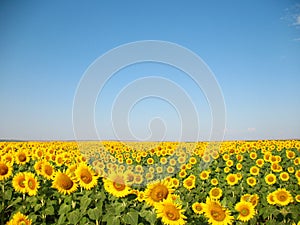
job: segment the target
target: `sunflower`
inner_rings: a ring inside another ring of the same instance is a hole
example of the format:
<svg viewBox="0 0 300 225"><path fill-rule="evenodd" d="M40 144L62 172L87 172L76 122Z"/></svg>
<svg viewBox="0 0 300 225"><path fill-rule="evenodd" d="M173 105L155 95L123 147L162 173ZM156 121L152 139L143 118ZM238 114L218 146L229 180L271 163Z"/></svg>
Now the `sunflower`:
<svg viewBox="0 0 300 225"><path fill-rule="evenodd" d="M42 175L42 167L45 161L41 160L39 161L37 161L34 165L35 172L39 175Z"/></svg>
<svg viewBox="0 0 300 225"><path fill-rule="evenodd" d="M276 204L273 192L271 194L270 192L267 196L267 202L271 205L275 205Z"/></svg>
<svg viewBox="0 0 300 225"><path fill-rule="evenodd" d="M242 201L238 203L237 203L235 207L235 210L239 212L237 219L242 221L245 222L246 222L253 218L255 214L255 210L253 205L250 202Z"/></svg>
<svg viewBox="0 0 300 225"><path fill-rule="evenodd" d="M31 196L37 195L37 192L39 187L39 183L37 179L34 175L34 174L30 172L26 172L25 175L25 179L24 183L26 191L30 197Z"/></svg>
<svg viewBox="0 0 300 225"><path fill-rule="evenodd" d="M183 214L184 212L181 205L177 204L170 200L165 199L164 201L159 204L156 205L156 209L157 217L160 218L161 218L162 222L167 225L182 225L186 224L186 221L183 219L186 219L186 216Z"/></svg>
<svg viewBox="0 0 300 225"><path fill-rule="evenodd" d="M214 178L212 179L211 180L211 184L215 186L218 185L219 181L218 183L218 179Z"/></svg>
<svg viewBox="0 0 300 225"><path fill-rule="evenodd" d="M66 194L70 194L76 191L77 190L77 186L76 181L74 177L69 175L69 173L65 173L58 171L55 174L52 184L52 187L57 189L58 191L59 192L66 195Z"/></svg>
<svg viewBox="0 0 300 225"><path fill-rule="evenodd" d="M23 165L27 163L28 161L29 163L30 158L28 154L29 153L27 153L24 151L21 150L17 152L15 156L16 163L20 165Z"/></svg>
<svg viewBox="0 0 300 225"><path fill-rule="evenodd" d="M187 190L191 190L191 189L195 188L195 179L193 179L189 177L187 178L183 181L183 185Z"/></svg>
<svg viewBox="0 0 300 225"><path fill-rule="evenodd" d="M272 185L276 183L276 176L273 174L269 174L265 176L265 181L268 185Z"/></svg>
<svg viewBox="0 0 300 225"><path fill-rule="evenodd" d="M180 170L179 175L180 178L183 178L187 176L186 170Z"/></svg>
<svg viewBox="0 0 300 225"><path fill-rule="evenodd" d="M228 184L232 186L238 183L238 179L239 180L236 174L229 174L228 176L227 174L226 180Z"/></svg>
<svg viewBox="0 0 300 225"><path fill-rule="evenodd" d="M257 153L255 152L251 152L250 154L250 158L253 160L255 160L257 157Z"/></svg>
<svg viewBox="0 0 300 225"><path fill-rule="evenodd" d="M8 164L10 163L1 162L0 160L0 181L3 180L4 180L8 178L12 175L12 169L13 171L12 165Z"/></svg>
<svg viewBox="0 0 300 225"><path fill-rule="evenodd" d="M32 223L32 221L25 215L19 212L17 212L13 217L7 224L16 225L31 225Z"/></svg>
<svg viewBox="0 0 300 225"><path fill-rule="evenodd" d="M232 224L233 218L234 220L233 216L230 215L230 211L223 207L222 206L219 201L213 200L212 200L209 198L207 198L203 209L205 217L209 220L207 221L213 225L218 225L222 224L223 225L227 225Z"/></svg>
<svg viewBox="0 0 300 225"><path fill-rule="evenodd" d="M210 172L205 170L201 172L200 175L201 180L207 180L209 177Z"/></svg>
<svg viewBox="0 0 300 225"><path fill-rule="evenodd" d="M141 184L143 181L143 176L140 174L135 174L134 181L135 184Z"/></svg>
<svg viewBox="0 0 300 225"><path fill-rule="evenodd" d="M255 175L255 176L259 174L259 168L256 166L252 166L250 169L250 173L251 175Z"/></svg>
<svg viewBox="0 0 300 225"><path fill-rule="evenodd" d="M12 184L15 190L16 191L22 193L26 193L25 180L25 173L21 172L18 173L13 177Z"/></svg>
<svg viewBox="0 0 300 225"><path fill-rule="evenodd" d="M289 204L289 203L293 201L293 199L290 193L290 192L283 188L280 188L273 192L273 194L275 203L281 206L285 206Z"/></svg>
<svg viewBox="0 0 300 225"><path fill-rule="evenodd" d="M243 166L242 165L241 163L237 163L236 166L237 170L241 170Z"/></svg>
<svg viewBox="0 0 300 225"><path fill-rule="evenodd" d="M173 188L178 188L180 183L178 179L176 178L172 178L171 182L172 186L172 188L175 187Z"/></svg>
<svg viewBox="0 0 300 225"><path fill-rule="evenodd" d="M161 202L169 197L169 195L173 193L173 189L171 189L171 183L166 181L167 180L162 180L164 181L159 181L153 182L147 185L147 187L145 191L145 199L148 204L152 206L156 205L157 203Z"/></svg>
<svg viewBox="0 0 300 225"><path fill-rule="evenodd" d="M124 197L130 194L131 190L127 183L125 174L123 173L110 173L107 178L103 178L104 186L105 190L109 193L116 197Z"/></svg>
<svg viewBox="0 0 300 225"><path fill-rule="evenodd" d="M264 160L262 159L258 159L256 160L256 164L258 167L262 167L264 164Z"/></svg>
<svg viewBox="0 0 300 225"><path fill-rule="evenodd" d="M252 195L250 197L250 202L254 207L257 206L259 200L259 196L256 194Z"/></svg>
<svg viewBox="0 0 300 225"><path fill-rule="evenodd" d="M196 202L192 204L192 209L194 212L194 213L198 214L202 214L203 212L204 203L203 203Z"/></svg>
<svg viewBox="0 0 300 225"><path fill-rule="evenodd" d="M295 172L294 167L288 167L288 172L290 173L294 173Z"/></svg>
<svg viewBox="0 0 300 225"><path fill-rule="evenodd" d="M97 185L97 178L98 178L95 174L93 170L87 165L85 163L81 163L77 168L75 172L76 177L79 182L79 185L84 188L84 189L89 190L92 188Z"/></svg>
<svg viewBox="0 0 300 225"><path fill-rule="evenodd" d="M255 177L248 177L247 180L246 179L248 185L252 187L256 185L257 182Z"/></svg>
<svg viewBox="0 0 300 225"><path fill-rule="evenodd" d="M284 172L280 173L280 179L283 181L288 181L289 179L289 174L287 172Z"/></svg>
<svg viewBox="0 0 300 225"><path fill-rule="evenodd" d="M300 202L300 195L299 194L295 196L295 200L298 202Z"/></svg>
<svg viewBox="0 0 300 225"><path fill-rule="evenodd" d="M220 188L216 187L215 187L211 189L209 193L209 194L212 200L213 199L220 199L222 195L222 190Z"/></svg>
<svg viewBox="0 0 300 225"><path fill-rule="evenodd" d="M55 174L55 170L54 168L49 162L45 161L42 165L41 174L43 176L47 179L49 180L53 179Z"/></svg>
<svg viewBox="0 0 300 225"><path fill-rule="evenodd" d="M230 172L230 168L226 166L224 169L225 174L226 173L229 173Z"/></svg>

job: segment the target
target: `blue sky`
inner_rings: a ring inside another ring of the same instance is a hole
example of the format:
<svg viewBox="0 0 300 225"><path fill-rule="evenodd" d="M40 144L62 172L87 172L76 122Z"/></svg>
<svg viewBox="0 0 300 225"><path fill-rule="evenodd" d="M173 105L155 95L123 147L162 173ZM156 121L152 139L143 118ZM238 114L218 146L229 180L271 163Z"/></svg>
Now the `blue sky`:
<svg viewBox="0 0 300 225"><path fill-rule="evenodd" d="M72 119L73 100L81 78L91 63L111 49L127 43L144 40L161 40L175 43L189 49L198 55L213 72L222 90L226 107L226 126L225 139L277 139L300 138L300 62L300 7L298 1L277 1L265 0L237 1L221 1L75 1L0 1L0 100L1 104L0 119L0 139L27 139L31 140L74 139ZM212 119L208 101L202 91L183 73L173 68L153 63L146 63L141 65L132 66L118 72L107 83L95 104L95 124L103 138L112 139L116 138L112 129L111 108L121 89L137 79L149 76L161 76L179 84L189 95L198 112L202 140L209 140ZM149 126L154 131L161 132L161 122L156 123L155 117L164 121L166 130L164 136L166 140L176 139L180 132L180 116L176 110L168 101L157 98L145 98L129 111L128 123L138 139L146 139L149 135ZM148 123L153 119L152 128Z"/></svg>

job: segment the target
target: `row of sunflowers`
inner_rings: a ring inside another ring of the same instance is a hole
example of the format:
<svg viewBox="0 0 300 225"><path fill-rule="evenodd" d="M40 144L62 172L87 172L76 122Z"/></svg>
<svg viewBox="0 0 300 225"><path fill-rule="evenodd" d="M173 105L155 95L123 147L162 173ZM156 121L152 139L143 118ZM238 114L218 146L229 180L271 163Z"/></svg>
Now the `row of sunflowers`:
<svg viewBox="0 0 300 225"><path fill-rule="evenodd" d="M253 141L193 142L119 142L115 141L91 142L0 142L0 213L1 224L105 224L109 225L128 224L132 225L153 224L179 225L188 224L208 224L219 225L242 224L300 224L300 141L296 140L279 141L271 140Z"/></svg>

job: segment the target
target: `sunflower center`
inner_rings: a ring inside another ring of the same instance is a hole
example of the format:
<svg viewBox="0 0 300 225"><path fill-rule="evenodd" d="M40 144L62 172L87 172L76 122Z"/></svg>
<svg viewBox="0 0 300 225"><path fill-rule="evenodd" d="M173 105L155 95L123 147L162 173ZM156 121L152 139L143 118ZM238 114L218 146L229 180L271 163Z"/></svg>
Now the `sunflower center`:
<svg viewBox="0 0 300 225"><path fill-rule="evenodd" d="M213 189L212 192L212 196L218 196L219 194L220 193L218 189Z"/></svg>
<svg viewBox="0 0 300 225"><path fill-rule="evenodd" d="M28 183L28 187L33 190L34 188L35 190L35 181L31 180L29 180Z"/></svg>
<svg viewBox="0 0 300 225"><path fill-rule="evenodd" d="M162 200L167 198L168 194L169 193L168 188L163 185L157 185L157 186L153 188L150 195L152 199L156 202L158 202L162 201Z"/></svg>
<svg viewBox="0 0 300 225"><path fill-rule="evenodd" d="M215 208L211 210L211 216L212 216L214 220L219 221L224 221L225 217L226 219L226 215L225 213L220 207L216 205L216 207Z"/></svg>
<svg viewBox="0 0 300 225"><path fill-rule="evenodd" d="M233 176L229 177L229 181L232 182L236 181L235 180L235 178L236 177Z"/></svg>
<svg viewBox="0 0 300 225"><path fill-rule="evenodd" d="M197 211L201 211L202 209L201 205L198 205L195 207Z"/></svg>
<svg viewBox="0 0 300 225"><path fill-rule="evenodd" d="M2 176L7 174L8 172L8 167L4 164L0 164L0 175Z"/></svg>
<svg viewBox="0 0 300 225"><path fill-rule="evenodd" d="M73 186L73 181L66 175L61 175L63 176L60 183L62 188L65 190L70 190Z"/></svg>
<svg viewBox="0 0 300 225"><path fill-rule="evenodd" d="M280 193L278 197L279 200L282 201L286 201L287 200L287 196L283 193Z"/></svg>
<svg viewBox="0 0 300 225"><path fill-rule="evenodd" d="M186 183L187 186L192 186L193 183L192 180L187 180Z"/></svg>
<svg viewBox="0 0 300 225"><path fill-rule="evenodd" d="M53 170L51 166L46 165L45 168L45 173L49 176L51 176L53 172Z"/></svg>
<svg viewBox="0 0 300 225"><path fill-rule="evenodd" d="M240 212L241 215L243 216L247 216L251 213L250 212L248 208L243 208Z"/></svg>
<svg viewBox="0 0 300 225"><path fill-rule="evenodd" d="M123 191L125 188L125 184L116 182L113 182L113 184L114 188L118 191Z"/></svg>
<svg viewBox="0 0 300 225"><path fill-rule="evenodd" d="M24 183L25 179L20 179L18 183L18 184L21 188L25 188L25 187Z"/></svg>
<svg viewBox="0 0 300 225"><path fill-rule="evenodd" d="M168 206L165 213L166 217L170 220L175 221L181 218L180 217L180 216L178 211L175 206Z"/></svg>
<svg viewBox="0 0 300 225"><path fill-rule="evenodd" d="M24 153L20 153L18 157L19 161L21 162L25 162L26 160L26 155Z"/></svg>

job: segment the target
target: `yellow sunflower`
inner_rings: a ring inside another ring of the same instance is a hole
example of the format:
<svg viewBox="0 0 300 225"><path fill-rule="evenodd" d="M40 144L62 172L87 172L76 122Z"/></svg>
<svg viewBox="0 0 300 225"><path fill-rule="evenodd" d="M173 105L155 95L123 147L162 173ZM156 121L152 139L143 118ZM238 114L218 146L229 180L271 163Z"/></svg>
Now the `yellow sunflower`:
<svg viewBox="0 0 300 225"><path fill-rule="evenodd" d="M152 206L153 206L156 204L161 202L169 197L173 192L172 186L170 182L168 182L165 180L161 181L156 181L151 183L147 185L147 187L145 191L145 199L148 204Z"/></svg>
<svg viewBox="0 0 300 225"><path fill-rule="evenodd" d="M256 164L258 167L262 167L264 164L264 160L262 159L258 159L256 160Z"/></svg>
<svg viewBox="0 0 300 225"><path fill-rule="evenodd" d="M21 172L17 173L13 178L12 183L13 188L14 186L15 191L22 193L26 193L25 180L25 173Z"/></svg>
<svg viewBox="0 0 300 225"><path fill-rule="evenodd" d="M300 202L300 195L299 194L295 196L295 200L298 202Z"/></svg>
<svg viewBox="0 0 300 225"><path fill-rule="evenodd" d="M87 190L89 190L95 186L97 185L97 178L98 178L95 174L93 170L87 165L85 163L81 163L77 168L75 172L75 174L79 183L80 186Z"/></svg>
<svg viewBox="0 0 300 225"><path fill-rule="evenodd" d="M42 163L41 174L43 176L47 179L49 180L53 179L55 174L55 170L54 168L49 162L45 161L46 162Z"/></svg>
<svg viewBox="0 0 300 225"><path fill-rule="evenodd" d="M183 185L187 190L191 190L191 189L195 188L195 179L193 179L189 177L187 178L183 181Z"/></svg>
<svg viewBox="0 0 300 225"><path fill-rule="evenodd" d="M281 173L280 174L280 179L283 181L288 181L289 179L290 178L288 173L287 172L283 172Z"/></svg>
<svg viewBox="0 0 300 225"><path fill-rule="evenodd" d="M209 198L207 198L203 209L205 217L209 220L207 221L213 225L227 225L232 224L234 218L230 215L230 211L225 208L221 205L219 201L213 200L212 200Z"/></svg>
<svg viewBox="0 0 300 225"><path fill-rule="evenodd" d="M254 207L257 206L259 200L259 196L256 194L252 195L250 197L250 202Z"/></svg>
<svg viewBox="0 0 300 225"><path fill-rule="evenodd" d="M232 186L238 183L238 179L239 180L237 175L235 174L229 174L228 176L227 174L226 180L228 184Z"/></svg>
<svg viewBox="0 0 300 225"><path fill-rule="evenodd" d="M204 203L203 203L196 202L192 204L192 209L194 212L194 213L198 214L202 214L203 213Z"/></svg>
<svg viewBox="0 0 300 225"><path fill-rule="evenodd" d="M126 177L124 173L110 173L107 178L103 178L104 186L105 190L109 193L116 197L124 197L130 194L131 193L131 189L128 185L126 181Z"/></svg>
<svg viewBox="0 0 300 225"><path fill-rule="evenodd" d="M186 219L186 216L183 214L184 212L181 205L175 203L170 200L165 199L164 201L159 204L156 205L156 210L158 219L159 218L161 218L162 222L167 225L182 225L186 224L186 221L183 219Z"/></svg>
<svg viewBox="0 0 300 225"><path fill-rule="evenodd" d="M45 161L41 160L40 161L36 161L36 163L34 165L35 172L39 175L42 175L42 167Z"/></svg>
<svg viewBox="0 0 300 225"><path fill-rule="evenodd" d="M255 210L253 205L250 202L242 201L238 203L237 203L235 207L235 210L239 212L237 219L242 221L245 222L246 222L253 218L255 214Z"/></svg>
<svg viewBox="0 0 300 225"><path fill-rule="evenodd" d="M39 186L39 183L37 179L34 174L30 172L26 172L25 175L25 179L24 183L26 191L30 197L31 196L37 195L38 190Z"/></svg>
<svg viewBox="0 0 300 225"><path fill-rule="evenodd" d="M200 179L203 180L207 180L209 177L210 172L205 170L201 172L200 175Z"/></svg>
<svg viewBox="0 0 300 225"><path fill-rule="evenodd" d="M180 183L180 181L176 178L172 178L171 182L172 186L172 188L175 187L173 188L178 188Z"/></svg>
<svg viewBox="0 0 300 225"><path fill-rule="evenodd" d="M13 171L12 165L8 164L10 163L1 162L0 160L0 181L3 180L4 180L8 178L12 175L12 169Z"/></svg>
<svg viewBox="0 0 300 225"><path fill-rule="evenodd" d="M218 183L218 179L214 178L212 179L211 180L211 184L215 186L218 185L219 181Z"/></svg>
<svg viewBox="0 0 300 225"><path fill-rule="evenodd" d="M77 189L77 184L75 178L71 176L67 173L62 173L64 172L57 171L55 174L52 184L52 187L58 190L58 192L59 192L66 195L66 194L70 194L76 191Z"/></svg>
<svg viewBox="0 0 300 225"><path fill-rule="evenodd" d="M256 166L252 166L250 169L250 173L251 175L255 175L255 176L259 174L259 168Z"/></svg>
<svg viewBox="0 0 300 225"><path fill-rule="evenodd" d="M275 199L273 193L274 192L270 193L267 195L267 202L271 205L275 205L276 204Z"/></svg>
<svg viewBox="0 0 300 225"><path fill-rule="evenodd" d="M272 185L276 183L276 176L273 174L269 174L265 176L265 181L268 185Z"/></svg>
<svg viewBox="0 0 300 225"><path fill-rule="evenodd" d="M284 188L280 188L273 192L273 194L275 203L281 206L285 206L289 204L289 203L293 201L292 195L291 195L289 191L288 191Z"/></svg>
<svg viewBox="0 0 300 225"><path fill-rule="evenodd" d="M32 221L25 215L19 212L17 212L13 217L7 224L16 225L31 225L32 223Z"/></svg>
<svg viewBox="0 0 300 225"><path fill-rule="evenodd" d="M255 177L248 177L246 181L248 182L246 183L252 187L255 186L257 182Z"/></svg>
<svg viewBox="0 0 300 225"><path fill-rule="evenodd" d="M22 165L27 164L25 163L29 162L30 158L28 154L29 153L27 153L24 151L21 150L17 152L15 156L15 160L17 164Z"/></svg>
<svg viewBox="0 0 300 225"><path fill-rule="evenodd" d="M209 193L211 199L220 199L222 195L222 190L220 188L216 187L215 187L211 189Z"/></svg>

